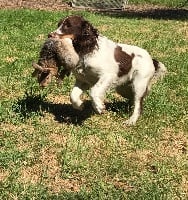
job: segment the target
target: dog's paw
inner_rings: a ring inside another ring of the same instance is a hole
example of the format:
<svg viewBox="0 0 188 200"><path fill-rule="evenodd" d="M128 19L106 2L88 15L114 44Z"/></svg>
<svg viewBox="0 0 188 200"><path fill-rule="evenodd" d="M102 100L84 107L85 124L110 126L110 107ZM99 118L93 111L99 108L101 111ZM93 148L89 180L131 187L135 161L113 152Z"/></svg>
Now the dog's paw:
<svg viewBox="0 0 188 200"><path fill-rule="evenodd" d="M82 103L80 104L72 104L72 105L74 109L82 111L84 108L84 104Z"/></svg>
<svg viewBox="0 0 188 200"><path fill-rule="evenodd" d="M103 104L96 104L94 103L92 104L94 109L96 113L101 114L103 114L104 113L106 109L105 110L105 105Z"/></svg>
<svg viewBox="0 0 188 200"><path fill-rule="evenodd" d="M135 120L130 118L131 119L128 119L123 123L127 126L133 126L137 123L136 122Z"/></svg>

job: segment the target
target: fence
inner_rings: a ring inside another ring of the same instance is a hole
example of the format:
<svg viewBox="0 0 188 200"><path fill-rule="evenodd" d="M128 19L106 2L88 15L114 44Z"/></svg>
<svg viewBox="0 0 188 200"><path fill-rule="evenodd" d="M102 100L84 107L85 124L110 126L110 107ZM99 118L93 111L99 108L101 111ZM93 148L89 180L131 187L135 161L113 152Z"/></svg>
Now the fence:
<svg viewBox="0 0 188 200"><path fill-rule="evenodd" d="M128 0L72 0L72 6L75 7L87 8L102 9L124 9L127 4L128 4Z"/></svg>

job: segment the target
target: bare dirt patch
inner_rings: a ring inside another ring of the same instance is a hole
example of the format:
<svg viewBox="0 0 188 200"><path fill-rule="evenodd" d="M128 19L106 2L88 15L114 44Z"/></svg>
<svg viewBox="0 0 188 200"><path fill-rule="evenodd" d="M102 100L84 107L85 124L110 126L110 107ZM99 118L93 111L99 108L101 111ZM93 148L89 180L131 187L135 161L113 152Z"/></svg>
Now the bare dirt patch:
<svg viewBox="0 0 188 200"><path fill-rule="evenodd" d="M6 8L10 9L19 8L27 8L43 10L58 10L67 9L69 8L68 4L64 3L62 3L62 0L39 0L41 1L35 0L8 0L10 1L4 0L0 0L0 8Z"/></svg>

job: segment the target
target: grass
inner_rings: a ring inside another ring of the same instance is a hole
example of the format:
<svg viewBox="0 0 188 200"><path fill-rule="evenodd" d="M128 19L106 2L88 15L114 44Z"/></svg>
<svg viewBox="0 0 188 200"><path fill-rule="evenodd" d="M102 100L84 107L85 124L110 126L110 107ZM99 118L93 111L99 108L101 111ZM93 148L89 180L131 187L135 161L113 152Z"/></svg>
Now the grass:
<svg viewBox="0 0 188 200"><path fill-rule="evenodd" d="M129 0L129 3L132 4L147 4L160 5L172 7L178 7L187 6L187 1L185 0L162 0L164 1L158 0Z"/></svg>
<svg viewBox="0 0 188 200"><path fill-rule="evenodd" d="M145 18L118 17L93 13L68 11L60 12L37 11L24 9L18 10L0 10L0 38L1 53L0 64L0 82L1 88L0 93L1 97L0 104L0 199L7 199L134 199L152 200L157 199L188 199L188 171L187 156L188 132L187 117L188 79L187 56L188 36L187 21L179 19L170 20ZM56 87L54 82L46 89L40 90L35 79L31 77L32 69L31 64L33 60L37 60L40 48L48 33L56 28L57 20L70 14L82 14L98 28L100 32L115 41L134 44L145 48L156 58L165 63L168 69L168 73L166 77L155 85L145 102L144 112L135 127L127 127L123 125L124 120L129 116L130 112L125 112L126 106L123 100L111 91L106 98L107 112L102 115L95 114L92 109L90 100L85 93L86 107L83 112L73 110L69 101L69 94L74 81L74 77L66 78L63 83L62 87Z"/></svg>

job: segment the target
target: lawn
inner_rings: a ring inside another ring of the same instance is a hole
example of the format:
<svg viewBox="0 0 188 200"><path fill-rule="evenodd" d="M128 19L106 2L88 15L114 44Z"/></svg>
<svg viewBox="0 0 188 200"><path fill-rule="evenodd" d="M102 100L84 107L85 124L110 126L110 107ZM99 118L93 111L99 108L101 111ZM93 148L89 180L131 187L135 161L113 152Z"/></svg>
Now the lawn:
<svg viewBox="0 0 188 200"><path fill-rule="evenodd" d="M159 5L173 7L177 7L188 6L188 4L187 0L162 0L164 1L158 0L129 0L128 2L131 4L140 4L138 5L148 4Z"/></svg>
<svg viewBox="0 0 188 200"><path fill-rule="evenodd" d="M41 11L22 9L16 10L0 10L0 45L1 49L0 68L0 176L0 199L104 199L108 200L129 199L149 200L158 199L188 199L188 154L187 150L188 140L188 68L187 64L188 54L188 22L183 19L157 19L126 16L111 16L107 14L69 11ZM35 79L31 77L33 71L32 62L37 60L39 51L49 32L55 29L59 19L70 14L81 14L97 27L101 33L115 41L137 45L147 49L151 55L164 63L168 69L168 73L165 78L154 85L152 91L145 101L143 115L134 127L126 127L123 122L129 117L131 111L127 112L126 101L118 96L113 91L109 92L105 101L108 111L102 115L95 114L91 107L91 103L87 93L83 97L86 101L86 107L84 111L75 111L71 106L69 99L69 94L74 82L74 77L69 77L65 79L61 87L57 87L55 81L47 88L43 90L40 89Z"/></svg>

